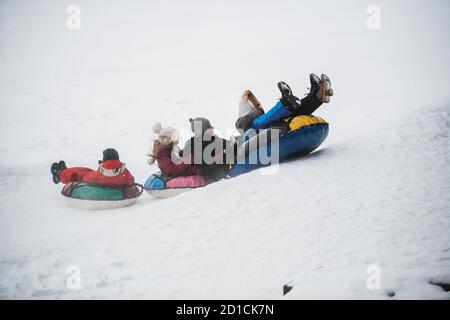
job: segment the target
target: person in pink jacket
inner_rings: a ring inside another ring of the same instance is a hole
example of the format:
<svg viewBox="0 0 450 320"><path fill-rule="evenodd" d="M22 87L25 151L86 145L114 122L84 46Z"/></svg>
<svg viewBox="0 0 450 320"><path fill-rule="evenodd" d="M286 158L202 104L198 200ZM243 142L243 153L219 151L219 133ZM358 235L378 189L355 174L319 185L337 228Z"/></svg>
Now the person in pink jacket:
<svg viewBox="0 0 450 320"><path fill-rule="evenodd" d="M161 172L173 177L195 175L199 174L197 166L188 162L184 164L181 158L178 158L179 161L174 162L172 157L178 157L177 142L178 144L178 132L176 129L169 127L162 128L160 123L156 123L153 127L153 131L157 136L153 143L153 149L149 156L148 164L152 164L156 161L159 168L160 168Z"/></svg>

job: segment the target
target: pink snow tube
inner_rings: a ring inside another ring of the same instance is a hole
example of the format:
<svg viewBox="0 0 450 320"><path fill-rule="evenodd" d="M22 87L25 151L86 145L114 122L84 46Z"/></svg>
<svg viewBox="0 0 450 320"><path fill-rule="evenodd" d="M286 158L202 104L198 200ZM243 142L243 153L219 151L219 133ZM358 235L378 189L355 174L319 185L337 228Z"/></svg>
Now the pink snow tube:
<svg viewBox="0 0 450 320"><path fill-rule="evenodd" d="M196 188L205 186L211 182L199 175L172 177L163 176L159 171L158 173L152 174L147 180L145 184L144 189L151 195L157 198L168 198L176 195L186 191L192 190Z"/></svg>
<svg viewBox="0 0 450 320"><path fill-rule="evenodd" d="M167 188L192 188L201 187L206 185L209 183L201 176L197 175L194 175L190 176L182 176L173 178L167 181L166 184Z"/></svg>

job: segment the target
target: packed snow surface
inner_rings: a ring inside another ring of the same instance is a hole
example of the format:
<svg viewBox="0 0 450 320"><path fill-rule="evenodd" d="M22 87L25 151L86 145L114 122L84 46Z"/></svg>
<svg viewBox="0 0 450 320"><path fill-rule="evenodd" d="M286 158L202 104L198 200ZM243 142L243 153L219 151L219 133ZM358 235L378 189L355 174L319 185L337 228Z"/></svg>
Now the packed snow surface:
<svg viewBox="0 0 450 320"><path fill-rule="evenodd" d="M435 283L450 283L450 130L449 1L376 1L381 29L370 29L371 1L209 1L8 1L0 3L0 299L57 299L88 298L219 299L231 298L280 299L417 299L450 299L450 294ZM328 74L336 95L316 112L330 123L330 135L320 149L310 155L281 164L274 172L260 170L163 200L154 199L145 194L131 207L100 211L89 211L67 207L60 194L61 186L52 184L49 168L52 162L64 159L69 166L95 167L103 149L113 146L140 183L158 168L146 164L154 121L183 130L183 139L188 139L189 117L208 116L219 134L227 137L232 131L238 111L237 100L244 89L251 89L268 110L280 96L275 83L284 79L299 97L307 91L309 72ZM67 8L75 3L81 11L81 28L73 31L67 27ZM286 283L294 288L284 297L282 289Z"/></svg>

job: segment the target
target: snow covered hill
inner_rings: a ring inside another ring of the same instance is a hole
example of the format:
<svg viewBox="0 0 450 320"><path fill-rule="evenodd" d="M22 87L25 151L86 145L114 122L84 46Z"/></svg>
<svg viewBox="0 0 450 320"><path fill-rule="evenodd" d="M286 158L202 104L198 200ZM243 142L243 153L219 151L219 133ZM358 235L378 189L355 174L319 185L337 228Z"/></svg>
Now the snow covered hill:
<svg viewBox="0 0 450 320"><path fill-rule="evenodd" d="M450 283L450 153L449 37L449 1L434 1L431 7L427 1L376 1L381 11L381 30L369 30L366 24L369 1L197 1L135 1L127 5L119 1L1 1L0 12L0 298L60 299L65 298L257 298L272 299L335 298L404 299L425 298L450 299L450 294L432 283ZM319 109L317 114L330 122L330 135L319 151L280 165L277 175L262 175L260 170L165 200L155 200L144 194L135 206L100 212L84 211L67 207L48 173L50 163L63 158L70 165L95 166L103 148L114 146L140 183L156 169L144 163L154 121L183 129L187 139L188 117L207 116L222 133L232 128L237 114L237 98L244 89L251 88L268 109L278 97L276 82L285 79L300 95L307 90L309 72L326 72L331 78L336 94L331 103ZM81 11L81 30L66 29L67 6L77 4ZM75 289L66 284L74 269L80 271L81 288ZM379 287L368 286L374 269L379 278ZM282 288L287 283L294 289L283 297Z"/></svg>

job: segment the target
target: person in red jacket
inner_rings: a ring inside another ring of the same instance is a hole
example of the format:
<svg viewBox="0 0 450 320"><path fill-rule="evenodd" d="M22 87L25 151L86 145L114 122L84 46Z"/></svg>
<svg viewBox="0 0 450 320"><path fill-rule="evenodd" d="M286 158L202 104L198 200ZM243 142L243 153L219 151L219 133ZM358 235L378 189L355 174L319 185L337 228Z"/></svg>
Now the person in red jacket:
<svg viewBox="0 0 450 320"><path fill-rule="evenodd" d="M153 126L153 132L158 136L153 142L153 149L149 156L148 164L153 164L156 160L161 172L173 177L196 175L199 173L198 168L196 165L188 163L183 163L182 159L178 157L179 150L177 145L178 141L178 132L176 129L169 127L161 128L161 124L157 123ZM178 162L173 160L177 158Z"/></svg>
<svg viewBox="0 0 450 320"><path fill-rule="evenodd" d="M103 151L103 160L99 160L99 166L97 170L84 167L75 167L67 168L67 167L64 161L56 162L51 165L51 172L53 177L53 181L56 185L60 182L67 184L71 182L85 182L85 183L119 188L122 187L130 187L134 185L135 181L134 177L119 159L119 153L114 149L110 148Z"/></svg>

